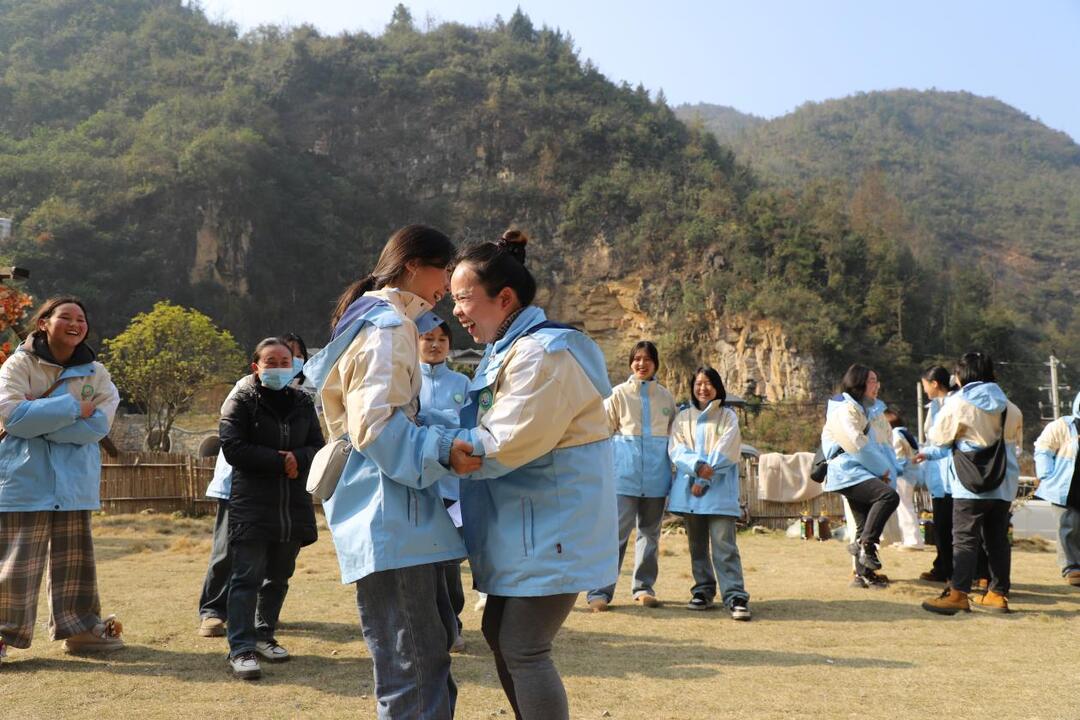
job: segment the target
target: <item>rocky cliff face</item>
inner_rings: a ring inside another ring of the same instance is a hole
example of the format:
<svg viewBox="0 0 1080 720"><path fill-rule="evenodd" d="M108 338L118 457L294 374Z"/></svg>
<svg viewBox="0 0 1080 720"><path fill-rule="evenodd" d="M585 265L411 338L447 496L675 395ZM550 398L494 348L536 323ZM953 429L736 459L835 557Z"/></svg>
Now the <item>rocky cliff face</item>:
<svg viewBox="0 0 1080 720"><path fill-rule="evenodd" d="M678 328L667 326L665 313L647 310L654 281L635 274L621 279L579 280L556 284L539 292L538 301L554 319L584 328L603 350L608 361L609 374L616 383L628 376L627 358L630 349L638 340L649 339L657 343L661 354L660 381L682 399L687 395L687 377L698 363L708 363L717 368L730 394L743 396L757 394L772 402L813 400L825 393L825 384L814 358L800 353L789 340L780 324L768 319L755 320L737 316L716 316L709 318L708 331L689 337L680 337ZM678 352L667 340L678 339Z"/></svg>

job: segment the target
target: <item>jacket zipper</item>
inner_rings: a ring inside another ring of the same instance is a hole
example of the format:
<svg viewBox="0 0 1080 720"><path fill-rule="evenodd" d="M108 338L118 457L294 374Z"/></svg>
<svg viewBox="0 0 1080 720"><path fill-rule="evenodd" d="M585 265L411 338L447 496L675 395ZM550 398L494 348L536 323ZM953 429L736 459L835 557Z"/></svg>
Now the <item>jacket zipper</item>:
<svg viewBox="0 0 1080 720"><path fill-rule="evenodd" d="M291 534L291 519L288 511L289 499L289 480L287 476L283 478L282 486L282 503L280 508L282 524L282 534L281 541L286 542ZM289 426L287 420L280 423L282 445L283 449L288 450L289 446Z"/></svg>

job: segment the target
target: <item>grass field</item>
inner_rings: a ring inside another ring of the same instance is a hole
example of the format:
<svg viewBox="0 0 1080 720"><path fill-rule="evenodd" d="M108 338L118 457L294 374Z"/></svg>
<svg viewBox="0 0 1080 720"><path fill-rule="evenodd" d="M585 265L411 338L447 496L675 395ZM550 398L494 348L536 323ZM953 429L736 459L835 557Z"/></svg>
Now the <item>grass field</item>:
<svg viewBox="0 0 1080 720"><path fill-rule="evenodd" d="M1080 718L1080 591L1061 582L1053 553L1030 548L1013 550L1015 613L1009 616L970 615L945 618L929 615L917 605L936 588L913 580L930 563L931 553L882 552L886 571L896 582L886 591L848 589L849 558L840 543L807 543L777 534L739 536L754 622L735 624L723 610L697 614L683 609L691 582L683 534L664 536L658 594L668 604L651 611L630 604L625 573L611 613L592 615L581 601L556 640L556 661L567 685L573 718L905 718L957 717L1030 718ZM195 606L209 550L210 519L176 519L160 516L97 517L95 533L103 607L123 619L128 648L108 656L74 658L46 638L44 592L35 643L28 651L12 650L0 669L0 717L22 720L41 718L350 718L375 716L370 662L360 635L351 586L341 586L328 533L302 552L277 637L294 655L292 662L267 667L262 681L246 683L229 678L224 639L197 638ZM457 718L511 717L481 635L470 591L464 618L468 653L453 660L460 691Z"/></svg>

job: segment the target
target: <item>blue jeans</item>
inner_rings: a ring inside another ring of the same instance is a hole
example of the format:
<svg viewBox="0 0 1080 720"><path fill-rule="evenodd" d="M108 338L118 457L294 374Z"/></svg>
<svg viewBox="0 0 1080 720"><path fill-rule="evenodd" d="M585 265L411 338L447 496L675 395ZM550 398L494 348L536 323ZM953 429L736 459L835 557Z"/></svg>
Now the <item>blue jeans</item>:
<svg viewBox="0 0 1080 720"><path fill-rule="evenodd" d="M273 640L277 622L288 590L288 584L295 568L295 563L300 547L296 542L248 542L231 542L230 551L232 570L228 593L227 632L231 657L254 650L257 641Z"/></svg>
<svg viewBox="0 0 1080 720"><path fill-rule="evenodd" d="M736 519L729 516L684 514L691 559L691 568L695 584L692 589L693 596L700 594L711 600L716 596L718 577L724 605L730 608L735 599L749 600L749 595L745 589L740 555L736 543Z"/></svg>
<svg viewBox="0 0 1080 720"><path fill-rule="evenodd" d="M1069 572L1080 571L1080 511L1069 507L1053 505L1053 509L1059 518L1059 533L1058 560L1063 576L1067 575Z"/></svg>
<svg viewBox="0 0 1080 720"><path fill-rule="evenodd" d="M448 720L453 717L457 688L451 674L449 649L457 634L457 619L450 602L444 564L433 563L373 573L356 582L356 594L363 635L373 662L377 715L380 720Z"/></svg>
<svg viewBox="0 0 1080 720"><path fill-rule="evenodd" d="M631 530L637 529L635 552L635 565L632 584L632 593L635 598L642 594L655 595L654 588L658 573L659 538L666 497L653 498L617 495L619 522L619 568L621 569ZM614 582L606 587L589 591L586 600L601 598L609 602L613 599L616 585Z"/></svg>

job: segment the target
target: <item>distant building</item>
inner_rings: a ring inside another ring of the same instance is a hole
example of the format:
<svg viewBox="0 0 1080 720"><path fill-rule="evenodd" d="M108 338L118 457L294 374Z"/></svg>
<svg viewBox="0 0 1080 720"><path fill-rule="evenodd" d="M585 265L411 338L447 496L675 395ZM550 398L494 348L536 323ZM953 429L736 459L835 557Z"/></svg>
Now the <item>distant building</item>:
<svg viewBox="0 0 1080 720"><path fill-rule="evenodd" d="M12 236L13 221L8 218L0 218L0 241L4 240Z"/></svg>

